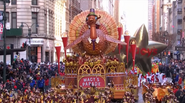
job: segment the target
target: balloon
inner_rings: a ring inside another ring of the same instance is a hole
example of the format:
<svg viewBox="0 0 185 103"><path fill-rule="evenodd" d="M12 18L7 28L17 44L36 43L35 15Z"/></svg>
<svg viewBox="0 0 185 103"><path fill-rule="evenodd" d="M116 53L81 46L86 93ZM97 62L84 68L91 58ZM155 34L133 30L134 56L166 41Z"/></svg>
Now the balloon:
<svg viewBox="0 0 185 103"><path fill-rule="evenodd" d="M137 47L135 59L135 63L140 69L143 73L151 72L152 63L151 62L151 58L161 52L165 49L166 49L167 45L165 44L153 41L147 41L149 40L148 35L148 33L146 29L145 25L142 25L139 29L135 34L135 36L130 38L130 41L134 40L132 39L136 40L136 47ZM124 45L122 50L121 48L121 52L119 55L119 51L117 46L115 50L115 51L111 53L107 54L111 56L112 56L116 55L120 62L121 61L125 61L127 60L123 60L126 58L122 58L124 54L126 54L125 46ZM132 58L131 52L129 52L128 68L131 68L132 66L132 60L131 56Z"/></svg>

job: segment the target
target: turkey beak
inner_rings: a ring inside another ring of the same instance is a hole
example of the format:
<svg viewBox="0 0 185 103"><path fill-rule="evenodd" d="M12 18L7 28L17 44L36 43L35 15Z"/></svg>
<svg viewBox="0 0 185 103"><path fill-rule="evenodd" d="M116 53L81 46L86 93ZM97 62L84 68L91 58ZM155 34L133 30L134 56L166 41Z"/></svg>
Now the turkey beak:
<svg viewBox="0 0 185 103"><path fill-rule="evenodd" d="M92 17L91 19L88 20L93 21Z"/></svg>

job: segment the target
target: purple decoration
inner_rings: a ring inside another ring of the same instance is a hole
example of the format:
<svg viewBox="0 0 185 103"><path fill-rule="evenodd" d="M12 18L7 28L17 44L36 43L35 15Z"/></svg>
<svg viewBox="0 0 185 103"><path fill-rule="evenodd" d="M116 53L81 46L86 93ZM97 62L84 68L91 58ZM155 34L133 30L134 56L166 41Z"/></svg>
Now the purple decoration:
<svg viewBox="0 0 185 103"><path fill-rule="evenodd" d="M90 10L90 12L96 13L95 12L95 11L92 7Z"/></svg>
<svg viewBox="0 0 185 103"><path fill-rule="evenodd" d="M95 50L95 43L96 39L93 39L91 40L93 44L93 50Z"/></svg>

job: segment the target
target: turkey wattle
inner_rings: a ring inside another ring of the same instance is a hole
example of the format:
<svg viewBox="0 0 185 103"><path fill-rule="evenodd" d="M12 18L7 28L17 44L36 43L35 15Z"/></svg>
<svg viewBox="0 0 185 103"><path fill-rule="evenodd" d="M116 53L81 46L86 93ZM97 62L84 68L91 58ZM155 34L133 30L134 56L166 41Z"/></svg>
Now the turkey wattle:
<svg viewBox="0 0 185 103"><path fill-rule="evenodd" d="M64 49L72 48L74 52L78 53L82 53L86 52L86 54L91 55L97 55L106 54L114 50L118 43L121 44L125 45L127 44L118 40L117 39L118 35L117 31L117 27L115 22L113 18L105 12L103 11L97 10L95 14L95 10L94 9L90 9L90 12L85 11L75 17L71 23L70 27L69 36L70 44ZM98 17L96 14L97 14L101 15ZM98 20L99 24L96 24Z"/></svg>

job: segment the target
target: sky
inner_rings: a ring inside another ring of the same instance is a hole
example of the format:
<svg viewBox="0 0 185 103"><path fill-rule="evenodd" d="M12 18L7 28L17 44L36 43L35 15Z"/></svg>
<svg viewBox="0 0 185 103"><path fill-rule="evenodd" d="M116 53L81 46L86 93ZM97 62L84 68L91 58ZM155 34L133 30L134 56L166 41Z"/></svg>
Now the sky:
<svg viewBox="0 0 185 103"><path fill-rule="evenodd" d="M127 30L129 31L129 35L132 35L133 36L136 30L143 24L145 24L146 28L148 28L148 0L120 0L120 9L119 11L120 17L123 13L124 11L126 14Z"/></svg>

